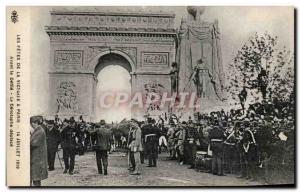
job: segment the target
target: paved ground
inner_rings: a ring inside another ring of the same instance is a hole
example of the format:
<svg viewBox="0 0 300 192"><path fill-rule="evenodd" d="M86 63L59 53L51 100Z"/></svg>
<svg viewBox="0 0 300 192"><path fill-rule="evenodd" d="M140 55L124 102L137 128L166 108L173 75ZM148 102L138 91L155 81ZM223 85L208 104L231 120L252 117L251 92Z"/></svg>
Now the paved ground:
<svg viewBox="0 0 300 192"><path fill-rule="evenodd" d="M259 182L249 182L246 180L237 178L233 175L217 176L207 173L198 172L194 170L187 169L187 165L180 165L175 161L166 160L167 154L160 154L157 168L150 168L146 167L146 164L142 164L142 174L138 176L129 175L128 169L127 157L125 153L119 152L115 152L109 155L109 162L108 175L106 176L97 174L97 170L95 156L93 152L89 152L82 156L76 156L75 175L63 174L58 159L56 159L56 166L54 171L49 172L48 179L42 181L42 185L47 186L226 186L261 185Z"/></svg>

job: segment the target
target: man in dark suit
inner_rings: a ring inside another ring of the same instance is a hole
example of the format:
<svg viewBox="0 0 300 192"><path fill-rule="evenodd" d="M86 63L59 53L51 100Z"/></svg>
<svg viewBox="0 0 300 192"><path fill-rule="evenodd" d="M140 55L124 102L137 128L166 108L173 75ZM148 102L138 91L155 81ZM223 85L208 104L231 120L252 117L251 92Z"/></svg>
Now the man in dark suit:
<svg viewBox="0 0 300 192"><path fill-rule="evenodd" d="M58 149L58 146L60 142L60 133L58 129L58 125L54 123L54 120L50 120L46 123L48 124L46 132L47 142L47 147L48 161L49 171L53 171L54 169L55 159L56 153Z"/></svg>
<svg viewBox="0 0 300 192"><path fill-rule="evenodd" d="M102 166L103 164L104 171L104 175L107 175L108 161L108 151L110 151L111 145L111 132L106 125L105 121L103 120L101 120L99 125L97 125L97 127L94 133L95 142L94 147L95 152L96 150L96 158L98 170L99 175L100 174L102 174Z"/></svg>
<svg viewBox="0 0 300 192"><path fill-rule="evenodd" d="M65 167L65 169L63 173L67 173L69 170L69 174L73 176L73 172L75 163L76 147L76 143L80 142L80 134L77 130L76 127L76 123L74 119L74 118L70 117L72 118L69 121L67 120L64 121L62 126L61 133L61 144L63 151L63 156Z"/></svg>

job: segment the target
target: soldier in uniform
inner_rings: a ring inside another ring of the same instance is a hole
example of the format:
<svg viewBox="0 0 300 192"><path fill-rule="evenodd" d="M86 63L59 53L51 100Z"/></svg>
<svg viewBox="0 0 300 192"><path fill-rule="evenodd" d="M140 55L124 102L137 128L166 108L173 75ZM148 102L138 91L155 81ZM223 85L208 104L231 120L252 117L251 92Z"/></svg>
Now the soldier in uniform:
<svg viewBox="0 0 300 192"><path fill-rule="evenodd" d="M183 120L182 124L178 123L178 130L175 135L175 136L177 140L176 146L175 146L177 153L179 159L180 165L183 165L184 157L184 143L185 135L186 133L184 127L188 124L184 121Z"/></svg>
<svg viewBox="0 0 300 192"><path fill-rule="evenodd" d="M199 133L195 124L191 122L188 126L187 129L186 135L187 151L188 160L188 164L190 165L189 169L194 169L195 162L197 149L197 143L199 143L199 139L200 137Z"/></svg>
<svg viewBox="0 0 300 192"><path fill-rule="evenodd" d="M60 127L62 125L62 121L61 120L58 116L59 115L55 115L54 124L58 127Z"/></svg>
<svg viewBox="0 0 300 192"><path fill-rule="evenodd" d="M155 125L155 120L153 119L149 119L148 117L148 120L149 124L146 124L144 128L145 131L144 132L145 136L144 137L148 159L149 162L148 167L156 167L157 165L158 147L158 140L160 136L160 132L158 128Z"/></svg>
<svg viewBox="0 0 300 192"><path fill-rule="evenodd" d="M250 179L252 180L256 179L255 176L255 175L257 160L256 141L253 133L250 129L250 123L248 119L246 119L244 123L245 128L244 131L243 138L241 142L243 147L244 159L245 165L246 179Z"/></svg>
<svg viewBox="0 0 300 192"><path fill-rule="evenodd" d="M143 127L144 123L142 120L141 122L137 122L139 127L140 127L141 131L141 143L140 154L141 164L144 164L145 158L145 151L144 153L145 149L144 151L145 146L144 148L145 144L144 139L143 135L144 137L144 132Z"/></svg>
<svg viewBox="0 0 300 192"><path fill-rule="evenodd" d="M170 155L170 159L173 160L177 159L176 158L175 142L175 131L176 127L173 121L170 121L170 128L169 128L167 133L168 143Z"/></svg>
<svg viewBox="0 0 300 192"><path fill-rule="evenodd" d="M133 143L133 139L134 127L132 126L130 126L130 129L128 133L128 146L127 144L128 152L128 166L129 166L128 170L133 171L134 171L135 167L134 153L131 149L131 147Z"/></svg>
<svg viewBox="0 0 300 192"><path fill-rule="evenodd" d="M76 143L79 142L80 142L80 134L77 130L76 128L76 124L74 118L71 117L70 121L66 120L64 121L62 126L61 133L61 144L63 151L63 156L65 167L63 174L64 172L64 174L68 172L69 170L69 174L72 175L73 175L74 167L75 163L76 147Z"/></svg>
<svg viewBox="0 0 300 192"><path fill-rule="evenodd" d="M160 135L161 135L159 139L159 153L161 153L162 147L163 145L167 151L168 149L167 138L166 140L168 130L164 125L163 123L162 123L158 125L159 127Z"/></svg>
<svg viewBox="0 0 300 192"><path fill-rule="evenodd" d="M79 122L76 122L76 129L79 134L81 134L78 136L82 139L79 140L81 141L76 143L76 153L80 155L84 155L84 149L85 147L84 142L85 144L84 139L84 132L87 125L85 121L83 119L82 114L79 118Z"/></svg>
<svg viewBox="0 0 300 192"><path fill-rule="evenodd" d="M47 170L52 171L54 170L55 159L56 153L58 149L58 146L60 142L60 133L58 129L58 125L52 120L49 120L48 123L48 127L46 131L47 143L48 164L49 169Z"/></svg>
<svg viewBox="0 0 300 192"><path fill-rule="evenodd" d="M237 159L237 151L236 144L237 140L236 136L237 132L237 128L235 128L233 124L230 124L228 128L224 131L226 132L224 133L226 138L224 142L224 168L225 172L232 174L236 171Z"/></svg>
<svg viewBox="0 0 300 192"><path fill-rule="evenodd" d="M210 131L209 134L210 146L212 153L212 172L214 175L218 175L220 176L224 175L223 170L223 144L225 137L224 139L225 136L223 131L219 124L218 120L216 119L215 118L213 127Z"/></svg>
<svg viewBox="0 0 300 192"><path fill-rule="evenodd" d="M99 125L98 125L96 130L94 133L95 141L94 148L96 152L96 157L98 172L100 174L102 174L104 169L104 175L106 175L108 174L107 170L108 166L108 151L110 151L111 145L111 133L106 124L104 120L101 120ZM102 164L103 166L103 171L102 168Z"/></svg>

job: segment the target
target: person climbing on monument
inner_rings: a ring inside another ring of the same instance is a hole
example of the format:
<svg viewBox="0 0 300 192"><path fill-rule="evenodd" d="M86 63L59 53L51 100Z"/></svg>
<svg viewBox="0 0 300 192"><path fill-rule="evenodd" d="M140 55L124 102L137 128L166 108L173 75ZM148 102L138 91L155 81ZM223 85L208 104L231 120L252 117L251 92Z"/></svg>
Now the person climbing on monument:
<svg viewBox="0 0 300 192"><path fill-rule="evenodd" d="M171 92L174 93L174 92L177 93L178 89L178 64L175 62L173 62L171 66L172 66L170 73L171 81Z"/></svg>
<svg viewBox="0 0 300 192"><path fill-rule="evenodd" d="M245 107L245 103L247 96L247 91L245 85L242 90L238 96L239 98L242 109L243 114L244 112L245 108L244 105Z"/></svg>

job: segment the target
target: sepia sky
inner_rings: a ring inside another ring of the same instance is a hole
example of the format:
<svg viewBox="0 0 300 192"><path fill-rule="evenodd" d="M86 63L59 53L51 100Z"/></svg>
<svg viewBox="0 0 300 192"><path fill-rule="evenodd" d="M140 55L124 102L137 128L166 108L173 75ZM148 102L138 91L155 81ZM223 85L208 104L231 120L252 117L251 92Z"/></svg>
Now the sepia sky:
<svg viewBox="0 0 300 192"><path fill-rule="evenodd" d="M232 60L232 59L236 53L252 34L256 32L262 34L265 32L278 36L279 40L279 46L285 46L291 50L293 50L294 38L294 11L293 7L206 7L201 20L212 22L216 19L219 21L219 26L221 34L221 42L222 56L224 68L226 71L226 67ZM47 114L49 86L48 70L50 59L49 55L50 51L49 38L44 29L45 25L50 25L50 15L51 7L33 7L31 13L31 33L32 35L30 44L31 44L32 90L32 114ZM179 28L181 19L182 18L187 16L186 7L97 7L97 10L106 11L129 11L131 12L140 10L157 12L161 11L166 12L172 12L176 14L175 23L175 28ZM123 73L125 79L129 77L125 70L113 70L112 72L108 72L107 76L113 76L114 71L121 77ZM95 11L95 7L86 7L82 8L77 8L77 10L88 10ZM62 7L57 7L54 9L62 9Z"/></svg>

